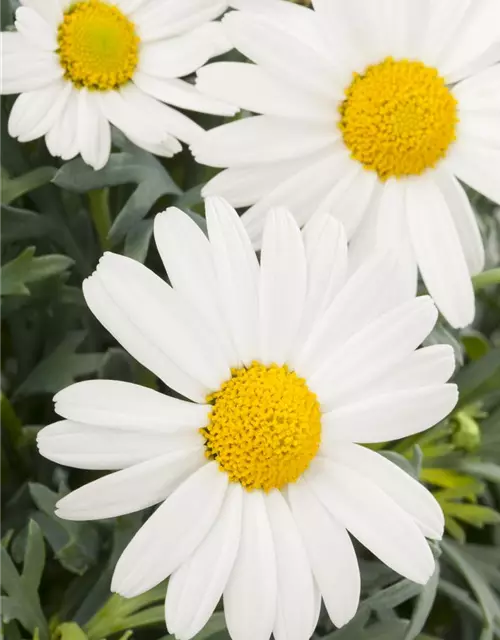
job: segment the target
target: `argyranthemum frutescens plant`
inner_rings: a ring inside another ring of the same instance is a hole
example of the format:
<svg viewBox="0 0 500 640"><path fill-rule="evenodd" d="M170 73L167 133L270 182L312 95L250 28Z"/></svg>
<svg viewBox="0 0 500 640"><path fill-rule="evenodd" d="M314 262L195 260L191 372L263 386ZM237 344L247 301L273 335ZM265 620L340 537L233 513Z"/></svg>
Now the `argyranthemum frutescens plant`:
<svg viewBox="0 0 500 640"><path fill-rule="evenodd" d="M111 124L122 130L131 141L153 153L169 157L181 150L180 141L192 143L202 129L189 118L162 102L185 109L214 114L231 115L234 111L218 101L203 95L190 84L180 79L195 71L209 59L228 50L229 45L218 23L211 21L224 11L227 5L225 0L96 0L22 0L15 17L16 32L2 32L2 94L19 94L9 117L9 134L24 142L44 136L50 153L67 160L79 154L95 169L100 169L108 161L111 145Z"/></svg>
<svg viewBox="0 0 500 640"><path fill-rule="evenodd" d="M418 349L437 321L437 310L428 296L401 301L401 286L393 257L375 255L349 277L347 248L343 228L330 216L316 216L301 232L291 214L282 209L271 211L265 224L260 265L240 218L224 200L208 199L206 209L208 237L181 210L169 209L155 219L155 239L172 287L139 263L115 254L106 253L82 288L89 308L131 355L187 400L178 399L126 382L99 380L77 383L55 395L55 410L63 419L38 433L39 452L50 459L73 468L119 470L73 492L58 502L58 516L72 521L110 518L162 503L129 544L116 565L111 589L127 597L138 596L170 576L165 607L168 630L181 639L191 638L205 625L223 594L226 623L233 639L309 638L317 622L321 599L336 626L344 625L356 614L360 592L360 569L349 533L391 568L415 582L426 583L434 571L435 562L426 538L441 539L444 523L442 510L429 492L397 466L362 444L402 438L423 431L447 416L457 402L457 386L447 383L455 368L452 348L441 345Z"/></svg>
<svg viewBox="0 0 500 640"><path fill-rule="evenodd" d="M213 128L192 147L198 162L226 169L207 184L203 192L226 197L235 206L252 206L242 217L253 242L259 243L268 207L286 205L301 225L317 210L333 210L346 227L354 261L363 259L374 243L391 246L399 255L399 268L413 293L417 282L417 266L435 303L453 326L464 327L474 318L474 296L470 276L484 269L484 251L475 216L460 180L494 201L500 203L500 2L491 0L314 0L312 10L279 0L235 0L230 4L237 9L222 20L231 43L254 63L222 62L207 66L199 73L198 86L207 93L260 115Z"/></svg>

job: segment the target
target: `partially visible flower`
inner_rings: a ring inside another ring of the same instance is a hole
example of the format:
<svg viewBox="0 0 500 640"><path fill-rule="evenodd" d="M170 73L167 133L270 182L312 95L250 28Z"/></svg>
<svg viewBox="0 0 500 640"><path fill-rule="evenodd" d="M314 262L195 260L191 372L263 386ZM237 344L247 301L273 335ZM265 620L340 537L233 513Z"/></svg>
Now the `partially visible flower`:
<svg viewBox="0 0 500 640"><path fill-rule="evenodd" d="M434 571L434 558L425 538L440 539L443 531L443 514L437 502L425 488L390 461L360 444L398 439L424 430L446 417L457 401L457 386L446 383L455 368L452 347L439 345L416 350L436 322L437 310L428 296L401 303L393 258L376 255L348 277L347 243L341 225L329 216L317 216L301 231L287 210L273 210L266 219L260 265L239 217L224 200L207 200L208 239L189 217L173 207L155 218L155 239L172 287L142 265L122 256L106 253L95 272L84 284L85 299L96 317L135 358L187 401L125 382L98 380L77 383L55 395L55 411L65 419L38 432L40 453L61 464L86 469L120 470L75 491L58 502L58 516L72 520L106 519L162 503L127 546L116 567L111 588L127 598L147 591L170 575L166 601L167 629L182 640L192 638L207 622L223 593L227 626L233 640L309 639L317 621L322 597L331 620L340 627L355 615L360 595L360 573L350 534L396 571L416 582L425 583Z"/></svg>
<svg viewBox="0 0 500 640"><path fill-rule="evenodd" d="M180 79L196 70L209 59L226 51L229 46L219 23L210 22L223 12L228 4L225 0L79 0L21 0L22 6L17 9L15 23L17 32L2 32L2 94L20 93L9 116L9 134L24 142L44 136L50 153L67 160L79 154L95 169L103 167L109 157L111 142L110 123L122 130L130 140L155 154L169 157L181 150L180 141L193 143L203 130L186 116L159 101L190 110L216 114L231 114L235 111L216 100L203 95L190 84Z"/></svg>
<svg viewBox="0 0 500 640"><path fill-rule="evenodd" d="M236 207L253 205L242 218L253 241L259 245L266 213L271 206L286 205L301 225L317 210L332 210L346 227L354 261L361 260L372 247L389 245L400 254L399 271L405 276L410 296L415 294L418 268L438 307L452 325L462 328L474 319L474 296L470 276L484 269L484 250L475 215L461 181L498 203L500 199L500 6L499 0L314 0L314 10L278 0L233 0L232 5L241 10L229 13L222 22L233 45L256 64L224 62L209 65L199 72L198 87L211 95L261 115L214 128L194 143L193 151L199 163L226 168L204 188L204 194L224 196Z"/></svg>

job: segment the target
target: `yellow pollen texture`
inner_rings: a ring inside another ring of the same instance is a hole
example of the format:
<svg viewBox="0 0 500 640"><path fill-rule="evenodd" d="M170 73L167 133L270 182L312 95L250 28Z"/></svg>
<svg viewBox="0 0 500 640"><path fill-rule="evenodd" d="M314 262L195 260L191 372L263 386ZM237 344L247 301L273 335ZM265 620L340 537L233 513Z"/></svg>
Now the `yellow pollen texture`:
<svg viewBox="0 0 500 640"><path fill-rule="evenodd" d="M341 118L339 124L345 143L354 159L362 163L367 170L376 171L380 179L384 181L393 177L398 178L421 174L444 158L450 145L456 138L456 128L458 121L457 102L437 70L418 61L398 60L389 57L379 64L370 66L361 74L355 73L352 83L345 91L346 97L340 107Z"/></svg>
<svg viewBox="0 0 500 640"><path fill-rule="evenodd" d="M71 81L76 87L103 91L116 89L128 82L132 77L137 66L139 41L134 25L116 6L97 0L87 0L71 5L65 13L64 18L58 29L58 52L66 79Z"/></svg>
<svg viewBox="0 0 500 640"><path fill-rule="evenodd" d="M200 430L205 440L207 458L217 461L221 470L227 473L231 481L239 483L248 490L260 489L266 491L282 488L287 484L296 481L307 468L318 451L321 437L321 415L319 403L314 393L309 390L304 380L286 366L264 365L254 361L249 368L232 369L232 377L206 400L213 405L207 426Z"/></svg>

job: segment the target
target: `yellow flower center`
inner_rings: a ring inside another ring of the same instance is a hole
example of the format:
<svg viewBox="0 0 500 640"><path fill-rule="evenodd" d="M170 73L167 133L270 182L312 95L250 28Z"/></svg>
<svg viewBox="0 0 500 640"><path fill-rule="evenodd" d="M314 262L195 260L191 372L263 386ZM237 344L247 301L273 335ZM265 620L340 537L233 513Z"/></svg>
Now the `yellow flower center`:
<svg viewBox="0 0 500 640"><path fill-rule="evenodd" d="M128 82L132 77L138 62L139 39L136 33L134 24L115 6L98 0L85 0L72 5L64 14L64 18L58 29L58 51L61 64L65 71L65 77L76 86L101 91L116 89Z"/></svg>
<svg viewBox="0 0 500 640"><path fill-rule="evenodd" d="M208 397L207 401L213 404L208 426L200 430L205 440L206 456L217 461L221 470L227 473L231 481L238 482L248 490L257 489L268 491L281 488L287 484L296 481L307 468L318 451L321 437L321 413L317 398L308 388L304 380L286 366L268 366L255 362L248 368L233 369L231 378L224 383L219 390Z"/></svg>
<svg viewBox="0 0 500 640"><path fill-rule="evenodd" d="M456 127L458 122L457 102L437 70L420 62L405 60L395 60L389 57L379 64L370 66L361 74L355 73L352 83L345 91L346 98L340 107L341 119L339 125L346 145L349 149L353 158L363 164L366 169L376 171L381 180L421 174L444 158L450 145L456 138Z"/></svg>

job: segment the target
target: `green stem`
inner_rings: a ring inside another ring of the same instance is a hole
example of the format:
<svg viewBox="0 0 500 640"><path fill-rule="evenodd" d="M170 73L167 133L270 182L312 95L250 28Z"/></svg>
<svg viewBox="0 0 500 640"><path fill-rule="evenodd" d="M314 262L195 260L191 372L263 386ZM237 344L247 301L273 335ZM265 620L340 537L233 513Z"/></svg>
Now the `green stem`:
<svg viewBox="0 0 500 640"><path fill-rule="evenodd" d="M111 217L109 209L109 203L108 198L109 192L107 188L93 190L88 193L90 204L90 210L96 232L98 236L101 248L104 251L110 248L108 236L111 225Z"/></svg>
<svg viewBox="0 0 500 640"><path fill-rule="evenodd" d="M495 268L476 275L472 279L473 284L475 291L477 291L489 286L493 285L500 284L500 268Z"/></svg>

